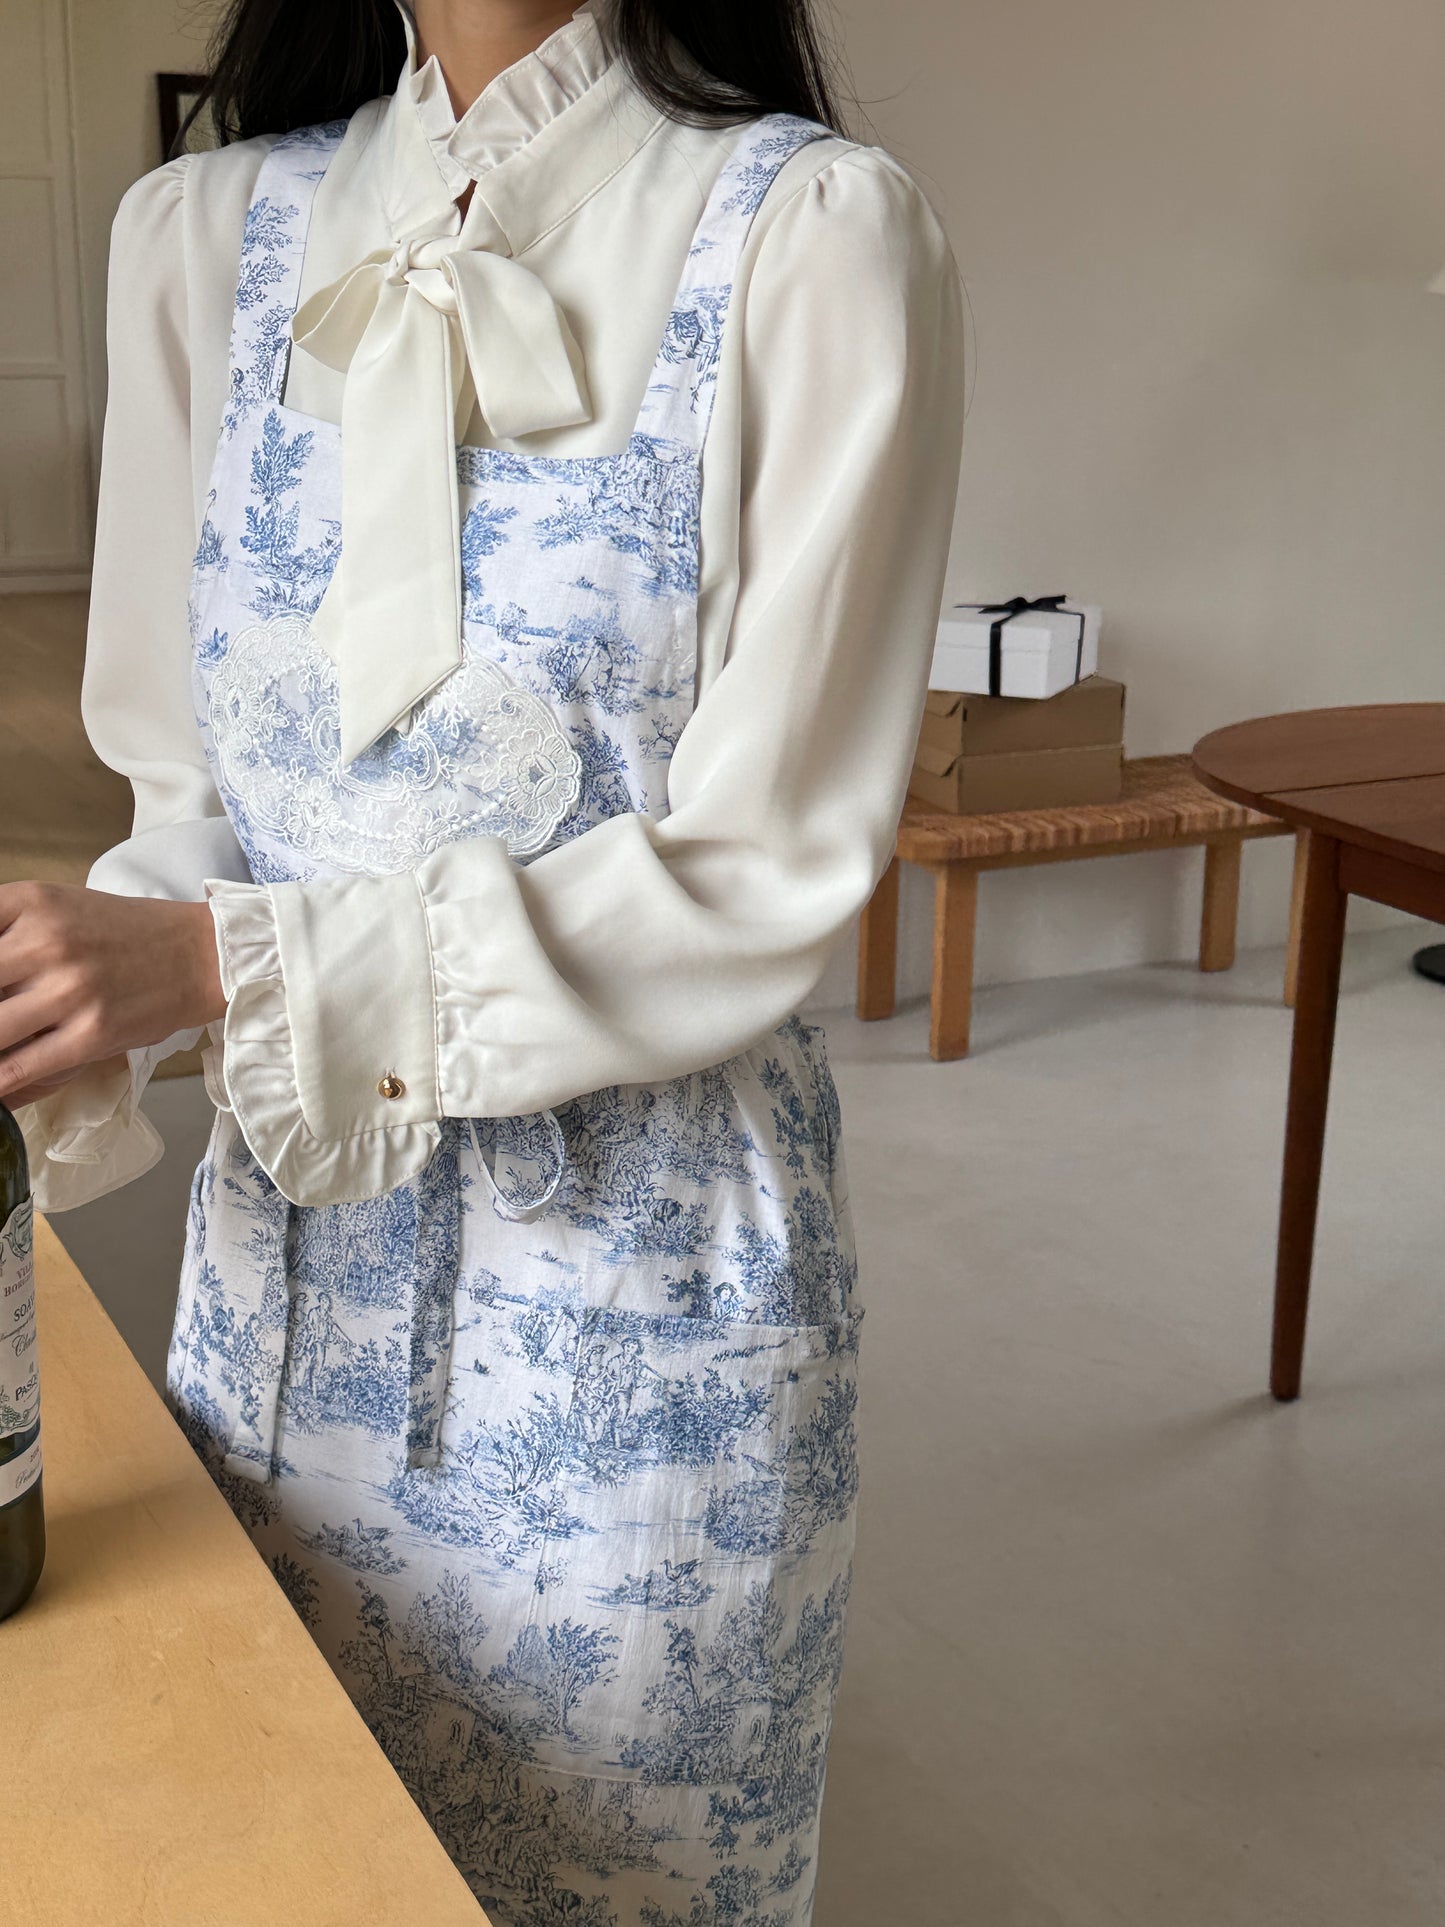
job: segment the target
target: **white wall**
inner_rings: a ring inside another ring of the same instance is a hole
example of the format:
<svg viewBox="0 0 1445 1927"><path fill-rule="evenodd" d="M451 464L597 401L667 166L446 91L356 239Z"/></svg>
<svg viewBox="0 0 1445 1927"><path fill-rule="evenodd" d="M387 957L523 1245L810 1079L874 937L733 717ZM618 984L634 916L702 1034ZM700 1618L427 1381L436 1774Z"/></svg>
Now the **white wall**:
<svg viewBox="0 0 1445 1927"><path fill-rule="evenodd" d="M71 0L71 64L85 328L90 374L90 407L97 451L105 394L104 300L110 226L120 198L132 181L161 162L155 77L161 71L195 71L203 65L204 46L217 10L210 0Z"/></svg>
<svg viewBox="0 0 1445 1927"><path fill-rule="evenodd" d="M954 242L975 315L977 361L949 589L959 598L1065 591L1106 608L1105 669L1129 683L1129 751L1179 751L1212 727L1259 713L1327 704L1445 697L1445 300L1423 291L1445 260L1445 10L1432 0L845 0L838 8L859 93L880 140L925 176ZM980 977L1009 980L1187 954L1194 939L1198 855L1183 854L986 877L980 918ZM1283 844L1247 851L1243 942L1282 938L1289 892ZM905 898L905 986L921 989L928 969L923 889ZM851 958L840 957L825 986L825 1002L850 998Z"/></svg>

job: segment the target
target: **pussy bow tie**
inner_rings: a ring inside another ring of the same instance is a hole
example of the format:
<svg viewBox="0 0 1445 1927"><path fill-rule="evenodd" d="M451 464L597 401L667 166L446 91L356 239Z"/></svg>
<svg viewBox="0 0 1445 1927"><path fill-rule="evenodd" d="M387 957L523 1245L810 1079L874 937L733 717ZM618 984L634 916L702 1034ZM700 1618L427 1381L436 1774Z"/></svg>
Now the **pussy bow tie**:
<svg viewBox="0 0 1445 1927"><path fill-rule="evenodd" d="M346 377L341 416L343 556L314 620L314 634L338 666L341 760L347 764L404 717L461 661L462 592L456 450L476 404L494 439L503 440L592 419L582 359L565 317L538 276L509 257L461 245L454 237L409 239L369 256L298 309L292 329L294 343Z"/></svg>

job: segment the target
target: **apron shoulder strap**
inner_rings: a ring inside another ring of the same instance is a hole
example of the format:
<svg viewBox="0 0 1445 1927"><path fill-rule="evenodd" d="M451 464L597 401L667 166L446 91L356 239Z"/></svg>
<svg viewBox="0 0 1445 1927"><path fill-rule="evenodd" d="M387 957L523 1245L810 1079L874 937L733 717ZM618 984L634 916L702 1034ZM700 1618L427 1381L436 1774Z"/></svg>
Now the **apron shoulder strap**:
<svg viewBox="0 0 1445 1927"><path fill-rule="evenodd" d="M244 221L229 354L229 391L222 432L228 438L252 409L281 400L290 352L290 322L298 304L307 237L316 188L339 147L348 123L340 121L287 133L276 141L263 160Z"/></svg>
<svg viewBox="0 0 1445 1927"><path fill-rule="evenodd" d="M638 418L637 433L701 452L711 414L726 318L737 269L751 225L779 171L794 154L813 141L836 137L834 130L815 122L779 112L745 124L708 197L689 251Z"/></svg>

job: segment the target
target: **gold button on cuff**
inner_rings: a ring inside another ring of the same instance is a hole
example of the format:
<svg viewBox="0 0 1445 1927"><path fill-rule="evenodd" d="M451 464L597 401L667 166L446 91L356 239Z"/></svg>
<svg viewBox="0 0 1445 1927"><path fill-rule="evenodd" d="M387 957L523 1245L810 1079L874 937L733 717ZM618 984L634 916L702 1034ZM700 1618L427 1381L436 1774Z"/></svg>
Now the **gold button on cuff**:
<svg viewBox="0 0 1445 1927"><path fill-rule="evenodd" d="M405 1094L406 1087L403 1081L393 1073L388 1073L379 1080L377 1087L378 1093L383 1099L392 1100L398 1099Z"/></svg>

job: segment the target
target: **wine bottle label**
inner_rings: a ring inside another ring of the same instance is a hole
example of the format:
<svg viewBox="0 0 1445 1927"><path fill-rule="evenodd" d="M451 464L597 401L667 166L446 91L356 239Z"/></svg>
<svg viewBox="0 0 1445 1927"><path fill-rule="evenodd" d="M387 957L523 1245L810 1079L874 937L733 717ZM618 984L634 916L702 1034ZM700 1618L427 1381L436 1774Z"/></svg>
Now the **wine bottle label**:
<svg viewBox="0 0 1445 1927"><path fill-rule="evenodd" d="M38 1427L40 1402L36 1343L32 1245L33 1219L31 1200L25 1200L0 1229L0 1446ZM40 1476L40 1450L38 1438L0 1464L0 1507L20 1497Z"/></svg>
<svg viewBox="0 0 1445 1927"><path fill-rule="evenodd" d="M39 1480L41 1473L41 1447L37 1435L30 1445L15 1457L0 1465L0 1510L17 1500Z"/></svg>

